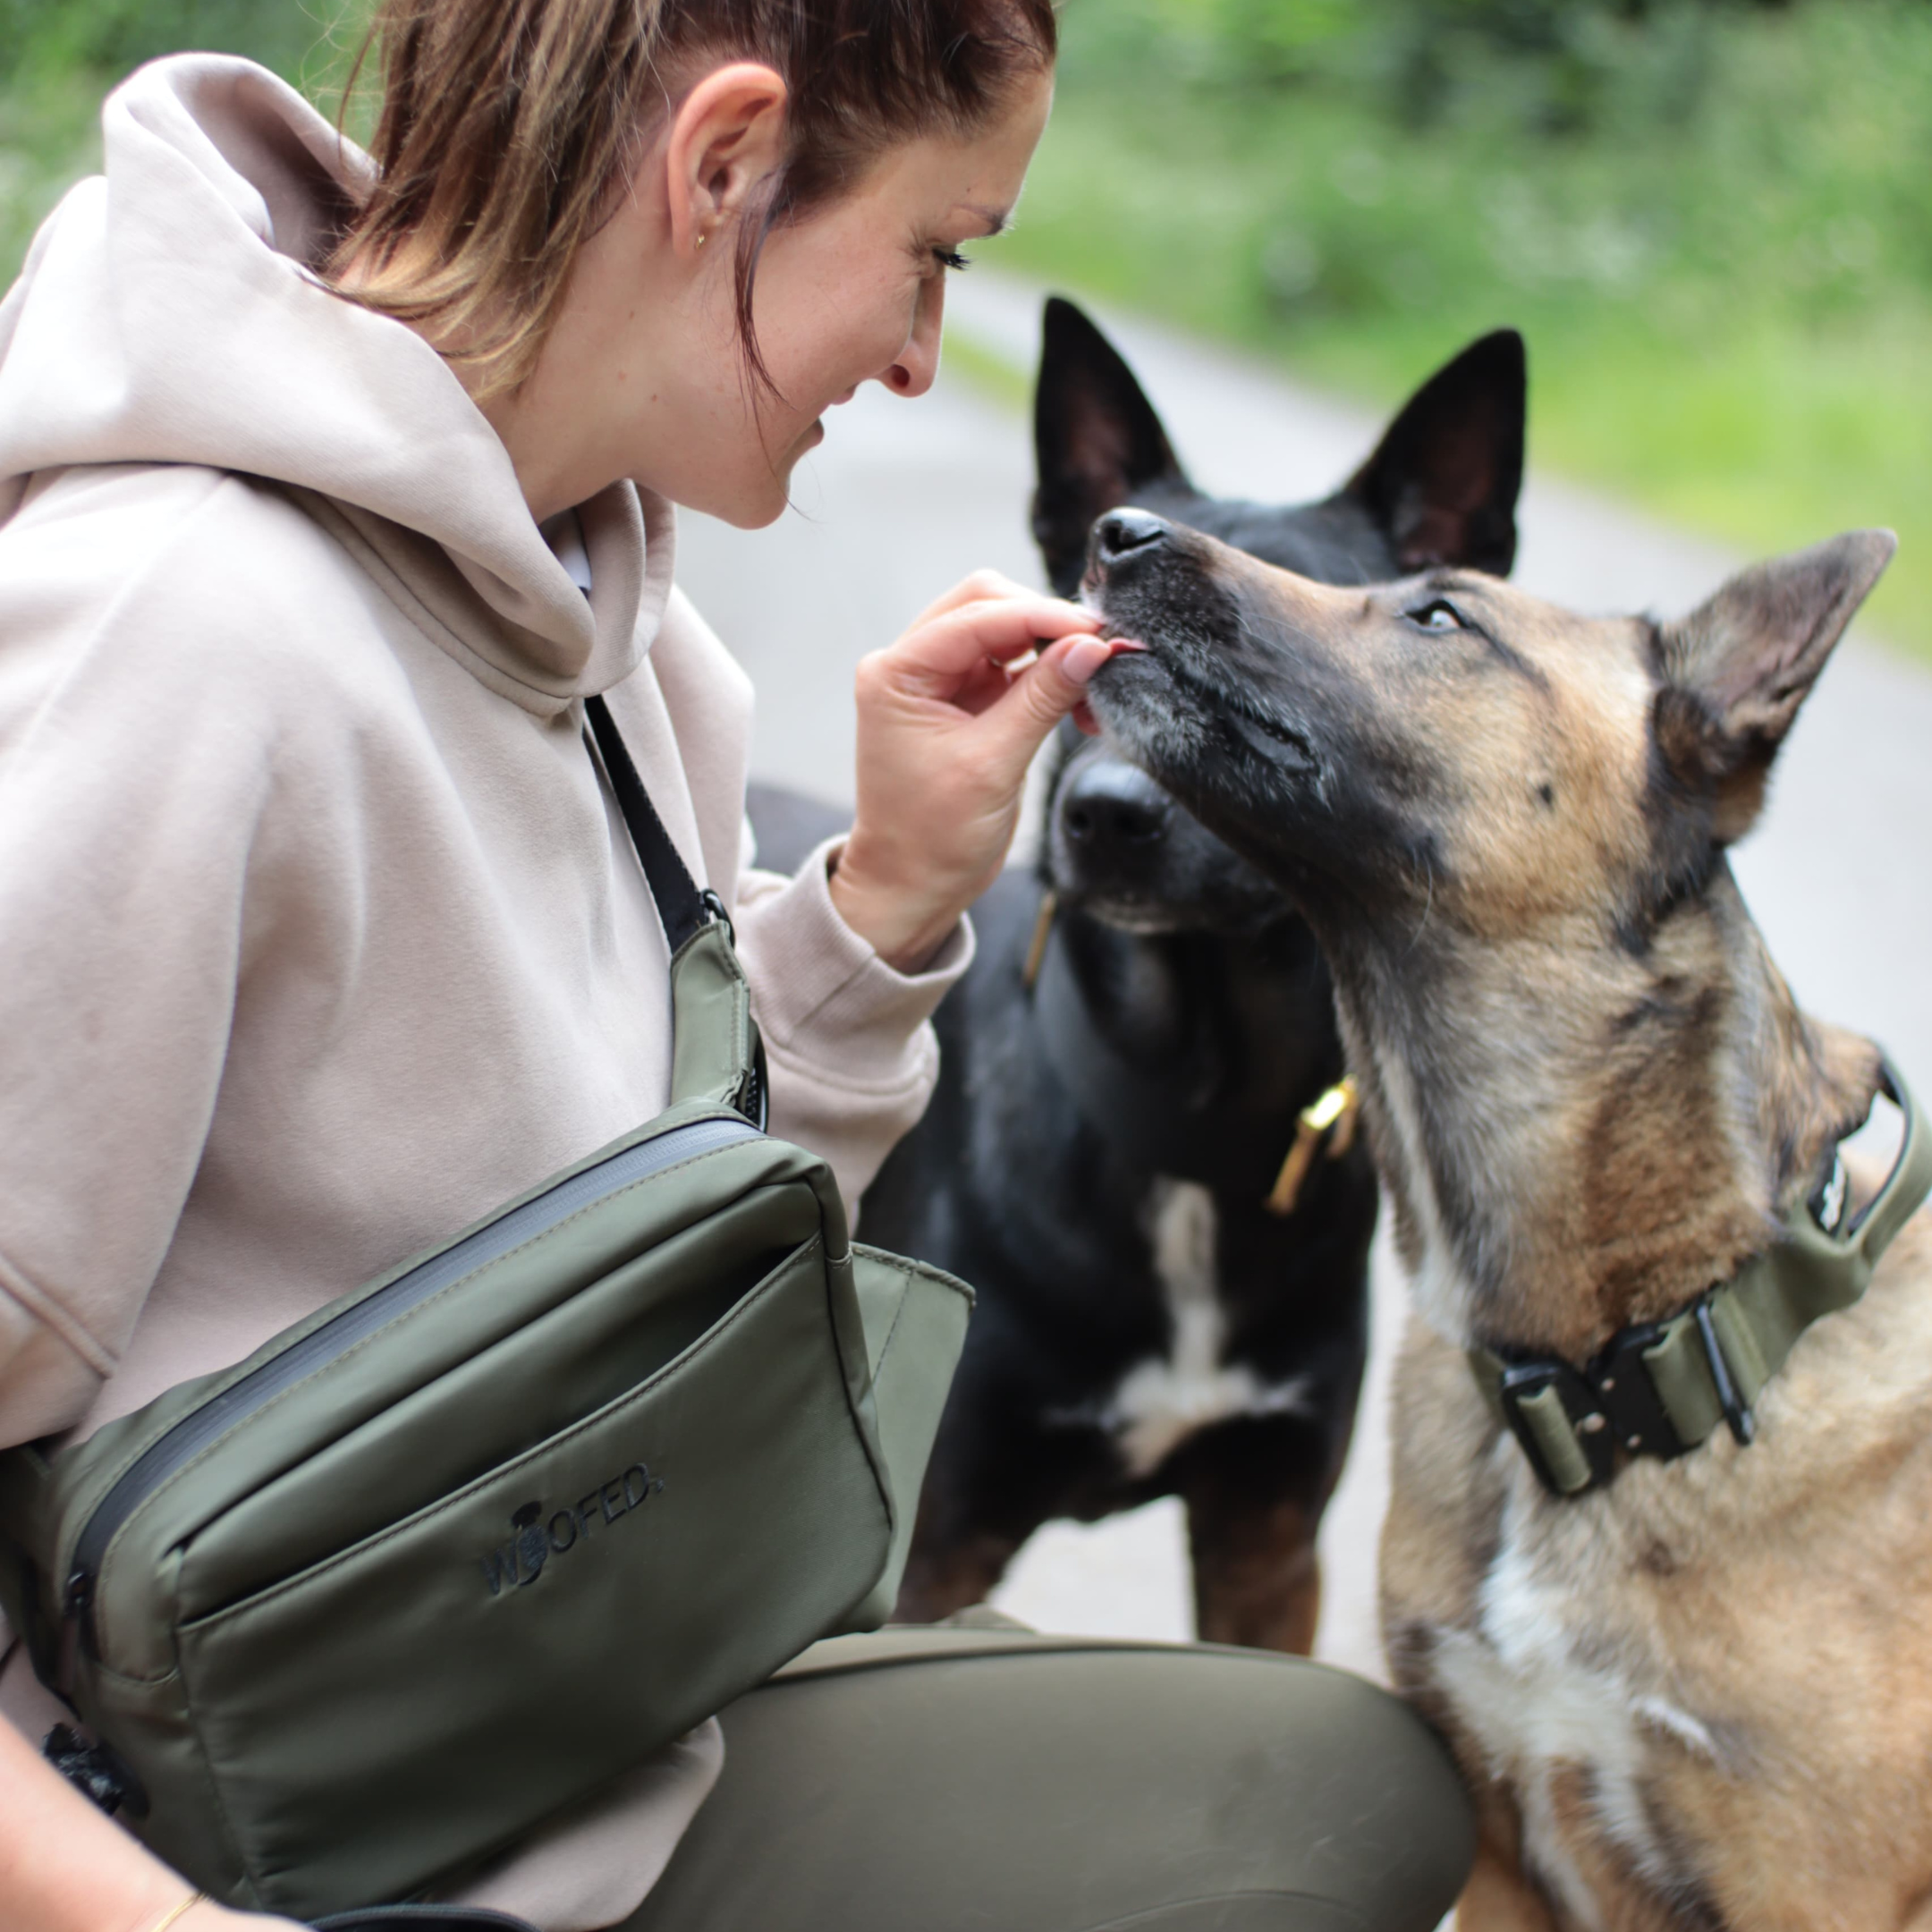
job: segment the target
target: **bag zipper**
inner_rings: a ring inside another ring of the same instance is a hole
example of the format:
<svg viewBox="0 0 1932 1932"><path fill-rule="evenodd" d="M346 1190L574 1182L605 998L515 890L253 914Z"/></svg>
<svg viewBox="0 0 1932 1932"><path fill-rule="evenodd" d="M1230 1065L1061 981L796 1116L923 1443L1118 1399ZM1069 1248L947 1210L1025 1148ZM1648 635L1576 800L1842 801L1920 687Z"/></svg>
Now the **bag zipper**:
<svg viewBox="0 0 1932 1932"><path fill-rule="evenodd" d="M96 1506L76 1540L63 1592L63 1623L54 1689L70 1699L76 1682L80 1648L97 1657L91 1612L100 1565L115 1534L145 1499L230 1428L398 1317L475 1270L514 1250L597 1199L688 1158L762 1135L744 1119L713 1118L690 1123L634 1145L503 1215L348 1308L182 1418L139 1455Z"/></svg>

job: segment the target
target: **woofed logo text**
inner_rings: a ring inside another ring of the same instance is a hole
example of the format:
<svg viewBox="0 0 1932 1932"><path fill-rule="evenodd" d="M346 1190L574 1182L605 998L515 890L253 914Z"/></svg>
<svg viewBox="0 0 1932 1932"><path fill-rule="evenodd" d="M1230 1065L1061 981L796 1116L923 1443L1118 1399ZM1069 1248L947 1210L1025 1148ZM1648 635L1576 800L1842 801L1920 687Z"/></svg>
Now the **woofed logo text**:
<svg viewBox="0 0 1932 1932"><path fill-rule="evenodd" d="M640 1508L665 1486L641 1462L604 1482L572 1505L558 1509L546 1517L542 1500L528 1503L513 1512L509 1539L481 1560L490 1596L534 1584L550 1559L612 1535L625 1518Z"/></svg>

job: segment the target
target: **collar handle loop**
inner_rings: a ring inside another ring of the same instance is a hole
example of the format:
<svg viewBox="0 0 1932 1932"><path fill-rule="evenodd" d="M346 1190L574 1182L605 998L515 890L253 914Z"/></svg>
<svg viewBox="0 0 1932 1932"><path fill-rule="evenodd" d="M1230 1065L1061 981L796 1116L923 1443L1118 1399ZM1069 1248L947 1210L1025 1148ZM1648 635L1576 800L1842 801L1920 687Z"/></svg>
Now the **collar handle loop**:
<svg viewBox="0 0 1932 1932"><path fill-rule="evenodd" d="M1905 1134L1890 1174L1876 1197L1854 1217L1849 1232L1872 1267L1932 1190L1932 1123L1923 1105L1906 1084L1888 1057L1880 1053L1882 1088L1902 1111Z"/></svg>

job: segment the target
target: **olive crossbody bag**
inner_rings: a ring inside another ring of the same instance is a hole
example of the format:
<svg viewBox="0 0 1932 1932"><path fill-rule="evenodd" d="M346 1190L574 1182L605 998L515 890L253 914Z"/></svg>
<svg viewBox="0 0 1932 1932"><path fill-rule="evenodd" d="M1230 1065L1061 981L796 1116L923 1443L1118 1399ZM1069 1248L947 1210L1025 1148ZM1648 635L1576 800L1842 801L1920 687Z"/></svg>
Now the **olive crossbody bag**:
<svg viewBox="0 0 1932 1932"><path fill-rule="evenodd" d="M672 950L673 1103L665 1112L444 1244L326 1305L233 1367L178 1385L72 1447L20 1447L0 1457L0 1604L49 1684L99 1741L92 1759L135 1832L194 1883L225 1902L304 1918L422 1894L585 1797L743 1692L822 1635L882 1623L895 1593L918 1493L970 1309L970 1291L933 1268L852 1244L833 1174L821 1158L763 1131L762 1057L744 980L720 902L696 886L658 821L602 700L589 702L591 732L643 864Z"/></svg>

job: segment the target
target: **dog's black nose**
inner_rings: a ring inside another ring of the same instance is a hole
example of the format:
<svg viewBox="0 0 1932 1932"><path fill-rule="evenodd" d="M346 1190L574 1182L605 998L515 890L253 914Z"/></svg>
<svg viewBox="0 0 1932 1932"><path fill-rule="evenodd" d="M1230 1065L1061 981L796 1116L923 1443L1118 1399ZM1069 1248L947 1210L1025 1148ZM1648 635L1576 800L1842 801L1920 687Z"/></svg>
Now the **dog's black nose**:
<svg viewBox="0 0 1932 1932"><path fill-rule="evenodd" d="M1159 544L1168 533L1170 527L1165 521L1146 511L1129 508L1111 512L1098 521L1094 530L1094 552L1097 561L1105 566L1114 564L1129 555Z"/></svg>
<svg viewBox="0 0 1932 1932"><path fill-rule="evenodd" d="M1081 767L1063 788L1057 806L1062 831L1070 844L1095 854L1109 846L1144 847L1161 840L1166 830L1169 805L1165 794L1137 768L1114 759L1096 759Z"/></svg>

